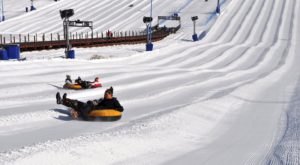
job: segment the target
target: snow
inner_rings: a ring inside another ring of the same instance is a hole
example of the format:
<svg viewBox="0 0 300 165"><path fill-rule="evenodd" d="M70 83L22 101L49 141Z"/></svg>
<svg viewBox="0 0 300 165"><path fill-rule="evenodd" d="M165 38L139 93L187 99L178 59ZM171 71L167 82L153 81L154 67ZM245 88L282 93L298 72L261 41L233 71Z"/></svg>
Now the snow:
<svg viewBox="0 0 300 165"><path fill-rule="evenodd" d="M260 164L299 164L299 77L300 27L300 2L296 0L273 1L269 0L221 0L221 15L214 15L216 1L180 0L167 0L163 1L153 0L154 23L158 15L171 15L178 12L182 19L182 28L176 33L159 42L154 42L154 51L146 52L144 44L86 48L75 48L76 59L64 59L64 49L29 52L22 52L22 57L26 57L26 61L0 61L0 164L141 164ZM37 10L27 13L20 12L28 2L24 0L5 1L6 21L0 23L0 34L5 35L13 34L62 33L62 21L59 15L59 9L75 8L75 15L71 18L94 21L95 30L100 32L109 29L114 31L131 30L143 30L145 26L141 18L149 14L150 5L148 0L107 0L97 1L61 0L57 2L46 0L35 0ZM125 109L121 120L114 122L88 122L71 119L67 114L68 108L56 104L55 97L56 92L67 93L70 98L86 101L102 97L105 89L114 86L115 95ZM98 75L104 88L75 91L58 88L62 86L66 73L74 79L78 76L84 79L91 80ZM203 30L208 32L204 40L192 42L193 25L190 18L195 15L199 17L196 29L199 35ZM73 32L87 31L88 29L71 28Z"/></svg>

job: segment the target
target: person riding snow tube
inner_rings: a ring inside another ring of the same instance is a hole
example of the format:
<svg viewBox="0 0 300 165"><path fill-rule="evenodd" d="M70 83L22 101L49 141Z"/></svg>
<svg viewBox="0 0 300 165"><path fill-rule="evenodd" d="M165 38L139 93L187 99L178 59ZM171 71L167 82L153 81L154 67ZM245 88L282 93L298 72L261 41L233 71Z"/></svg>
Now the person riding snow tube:
<svg viewBox="0 0 300 165"><path fill-rule="evenodd" d="M72 89L82 89L81 85L77 84L73 84L72 80L70 75L66 75L65 83L63 87L63 88Z"/></svg>
<svg viewBox="0 0 300 165"><path fill-rule="evenodd" d="M76 89L74 90L81 89L86 89L93 88L102 87L102 85L99 81L99 78L97 77L96 76L95 81L91 82L90 81L86 81L82 80L79 76L75 81L75 84L72 83L72 80L71 80L69 75L67 75L67 78L63 87L63 88L72 89Z"/></svg>
<svg viewBox="0 0 300 165"><path fill-rule="evenodd" d="M59 91L56 95L57 104L62 104L68 107L72 108L71 113L72 119L76 119L80 117L84 120L95 120L97 119L103 121L114 121L119 120L122 116L123 108L117 99L117 98L113 97L113 89L111 86L110 88L106 90L104 94L104 98L102 98L98 100L89 101L85 103L80 101L67 98L67 94L66 93L64 94L62 99L61 99Z"/></svg>

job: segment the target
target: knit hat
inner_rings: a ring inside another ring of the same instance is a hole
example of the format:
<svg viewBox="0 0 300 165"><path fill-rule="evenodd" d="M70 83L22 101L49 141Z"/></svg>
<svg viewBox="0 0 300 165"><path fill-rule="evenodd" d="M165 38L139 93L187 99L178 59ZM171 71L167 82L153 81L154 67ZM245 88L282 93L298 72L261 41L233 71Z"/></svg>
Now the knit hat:
<svg viewBox="0 0 300 165"><path fill-rule="evenodd" d="M108 93L113 94L113 87L108 88L110 89L106 89L105 93Z"/></svg>

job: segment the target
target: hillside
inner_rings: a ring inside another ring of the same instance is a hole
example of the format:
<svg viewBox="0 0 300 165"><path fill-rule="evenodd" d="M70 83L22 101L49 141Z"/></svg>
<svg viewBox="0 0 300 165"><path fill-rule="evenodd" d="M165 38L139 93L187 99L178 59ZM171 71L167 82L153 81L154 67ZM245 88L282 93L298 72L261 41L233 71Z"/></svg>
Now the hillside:
<svg viewBox="0 0 300 165"><path fill-rule="evenodd" d="M75 49L76 60L62 59L64 49L21 53L23 57L27 57L27 61L0 61L0 136L0 164L210 164L237 164L299 164L299 112L299 77L300 29L300 2L296 0L273 1L269 0L221 0L221 15L214 15L216 1L180 0L167 0L163 1L153 0L154 23L158 15L171 15L178 12L182 19L182 27L180 31L154 44L154 51L146 53L144 44L107 47L99 48ZM94 21L95 31L145 29L142 17L149 14L149 1L143 0L84 0L61 0L57 2L45 2L35 11L17 16L13 16L0 24L0 34L62 33L62 21L59 15L59 9L73 8L76 14L71 18ZM56 104L55 97L56 92L67 93L70 98L86 101L103 97L103 93L109 86L114 86L114 94L125 108L122 119L116 122L87 122L71 119L66 113L68 108ZM76 91L61 89L67 74L74 79L78 76L90 80L99 75L103 88ZM208 31L207 35L202 41L192 42L192 22L190 17L198 15L197 32ZM73 33L88 30L73 28ZM96 55L102 58L93 60Z"/></svg>

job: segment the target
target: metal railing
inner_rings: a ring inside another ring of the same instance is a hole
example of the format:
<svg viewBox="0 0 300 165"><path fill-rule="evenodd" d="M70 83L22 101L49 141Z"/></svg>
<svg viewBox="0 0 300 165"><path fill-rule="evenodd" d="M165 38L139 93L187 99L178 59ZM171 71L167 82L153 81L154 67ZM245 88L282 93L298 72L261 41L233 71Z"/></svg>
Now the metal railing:
<svg viewBox="0 0 300 165"><path fill-rule="evenodd" d="M109 35L107 32L81 33L70 33L70 44L74 47L89 47L104 46L124 44L129 44L146 43L147 35L145 31L127 31L123 32L113 32ZM31 35L30 34L24 35L11 35L5 36L0 34L0 45L13 44L20 44L20 51L28 51L37 50L52 49L65 48L66 46L64 35L58 34L52 34L45 35L47 34L37 35L39 34ZM159 28L158 25L152 34L153 41L157 41L163 39L171 33L175 33L178 29L179 31L180 26L173 28Z"/></svg>

